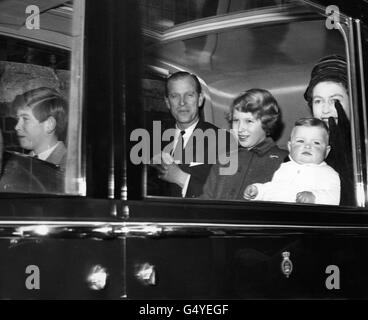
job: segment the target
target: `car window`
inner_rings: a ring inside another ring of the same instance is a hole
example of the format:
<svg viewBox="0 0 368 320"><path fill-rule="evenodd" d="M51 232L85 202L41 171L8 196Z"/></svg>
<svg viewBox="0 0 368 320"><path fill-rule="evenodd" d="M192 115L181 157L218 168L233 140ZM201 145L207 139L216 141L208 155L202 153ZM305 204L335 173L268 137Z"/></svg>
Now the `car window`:
<svg viewBox="0 0 368 320"><path fill-rule="evenodd" d="M83 175L81 169L81 123L81 78L83 63L81 58L83 50L82 34L83 19L75 19L76 15L83 16L83 1L51 1L46 4L42 1L24 1L20 2L4 1L0 2L0 126L3 137L3 162L0 183L0 193L84 194Z"/></svg>
<svg viewBox="0 0 368 320"><path fill-rule="evenodd" d="M149 23L145 24L142 31L145 36L146 45L144 50L145 74L142 78L143 100L146 128L151 139L149 149L149 161L152 165L154 153L154 125L158 123L164 127L170 126L175 129L175 122L165 99L165 80L177 71L184 71L197 75L203 89L205 98L204 106L200 111L200 118L222 129L231 130L231 124L228 117L231 104L239 94L253 88L267 89L276 99L281 109L281 124L272 137L280 149L288 150L290 137L295 122L301 118L313 117L312 111L303 96L309 82L312 70L317 61L326 56L337 55L350 62L347 27L327 27L326 12L320 8L311 7L301 1L293 2L266 1L264 7L241 8L241 12L226 11L226 17L218 12L208 14L206 19L180 25L174 21L183 10L179 10L173 5L169 8L164 1L157 2L154 10L149 13L149 2L141 1L143 21L155 21L156 25ZM146 168L145 185L145 196L173 196L162 189L162 183L169 190L173 184L180 192L174 193L178 197L184 196L182 185L160 178L165 172L148 164ZM238 196L230 199L213 196L215 200L239 200L245 186L239 186L242 190L237 190ZM240 4L249 3L244 1L227 1L229 8L239 8ZM186 21L204 18L206 15L194 14L190 17L189 12ZM155 31L161 22L161 34L150 33L149 29ZM354 167L354 176L359 176L360 168ZM189 198L201 199L200 192ZM170 9L171 22L166 24ZM355 153L356 148L354 144L350 153ZM198 163L189 163L191 167ZM357 130L352 123L352 130ZM214 183L221 183L218 178ZM233 187L230 183L226 188ZM220 0L217 5L222 5Z"/></svg>
<svg viewBox="0 0 368 320"><path fill-rule="evenodd" d="M155 31L160 32L167 30L175 26L209 17L224 15L230 13L249 11L257 9L286 6L296 1L288 0L259 0L255 1L223 0L211 0L197 1L187 0L183 1L179 0L168 0L158 1L142 0L140 3L140 8L143 26Z"/></svg>

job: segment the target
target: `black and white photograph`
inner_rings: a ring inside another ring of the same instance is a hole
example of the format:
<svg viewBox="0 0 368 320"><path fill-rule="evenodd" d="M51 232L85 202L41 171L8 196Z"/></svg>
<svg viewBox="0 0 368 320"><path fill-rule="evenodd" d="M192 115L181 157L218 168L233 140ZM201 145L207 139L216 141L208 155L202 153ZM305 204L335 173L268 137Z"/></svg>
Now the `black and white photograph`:
<svg viewBox="0 0 368 320"><path fill-rule="evenodd" d="M235 310L246 300L368 300L368 116L365 79L368 75L368 1L277 0L0 0L0 300L118 300L129 305L130 319L184 319L192 317L216 319L236 319Z"/></svg>

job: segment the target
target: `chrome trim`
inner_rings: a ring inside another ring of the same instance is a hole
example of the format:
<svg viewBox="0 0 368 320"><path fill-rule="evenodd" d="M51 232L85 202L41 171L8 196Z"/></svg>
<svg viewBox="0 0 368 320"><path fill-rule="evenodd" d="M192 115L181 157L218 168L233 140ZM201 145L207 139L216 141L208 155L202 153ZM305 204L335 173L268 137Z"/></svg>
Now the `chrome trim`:
<svg viewBox="0 0 368 320"><path fill-rule="evenodd" d="M299 8L293 12L284 11L288 8L284 7L270 10L271 9L259 10L251 12L247 11L233 14L213 17L205 19L196 20L195 22L185 23L172 28L164 32L157 32L147 29L142 30L145 36L158 40L161 42L167 41L175 39L175 40L190 36L204 34L220 30L224 30L240 26L250 25L265 24L277 22L287 23L300 20L317 19L320 17L313 13Z"/></svg>
<svg viewBox="0 0 368 320"><path fill-rule="evenodd" d="M29 30L14 30L1 27L0 34L0 35L22 40L27 41L33 40L31 41L34 43L50 46L56 48L62 49L64 50L71 51L70 43L70 36L65 35L61 35L55 32L51 35L51 31L48 39L47 40L28 36ZM64 38L63 44L64 42L65 44L64 45L60 44L60 41L56 43L55 39L62 39L60 38Z"/></svg>
<svg viewBox="0 0 368 320"><path fill-rule="evenodd" d="M125 299L127 299L128 295L127 294L127 281L128 283L127 275L128 271L127 262L127 242L125 236L122 240L121 238L121 247L123 259L122 263L123 267L123 269L121 273L122 275L122 288L120 298Z"/></svg>
<svg viewBox="0 0 368 320"><path fill-rule="evenodd" d="M58 32L46 29L42 29L42 34L38 31L34 30L30 31L23 26L21 28L17 29L11 27L7 27L4 23L0 27L0 35L10 36L17 39L23 40L30 41L31 38L34 43L55 47L66 50L71 52L71 40L72 34L63 33L62 31ZM69 18L73 16L73 6L77 5L78 1L74 1L72 5L62 5L58 7L41 12L41 18L45 18L44 14L46 13L48 19L52 18L52 15L59 15ZM61 41L59 40L64 39Z"/></svg>
<svg viewBox="0 0 368 320"><path fill-rule="evenodd" d="M364 194L363 167L361 159L362 150L361 148L360 129L359 120L356 116L358 113L358 103L357 82L356 75L354 71L356 69L355 52L354 34L353 27L353 21L350 17L347 22L349 30L348 44L346 48L347 60L349 61L348 65L349 81L349 96L351 107L351 130L353 153L353 164L355 187L355 191L356 203L358 207L364 207L365 203L364 198L360 199L359 195Z"/></svg>
<svg viewBox="0 0 368 320"><path fill-rule="evenodd" d="M302 2L306 4L311 7L315 8L319 13L326 17L329 16L326 14L326 10L327 6L323 6L310 0L299 0ZM340 12L339 14L341 18L348 19L348 16ZM332 4L334 3L330 3L330 5Z"/></svg>
<svg viewBox="0 0 368 320"><path fill-rule="evenodd" d="M365 203L364 196L362 200L361 194L364 194L363 167L361 159L361 155L362 153L360 136L359 134L360 130L359 121L355 115L358 114L358 101L356 76L354 72L356 68L355 57L354 36L353 31L353 23L351 18L346 18L345 23L348 30L347 32L341 22L335 22L343 38L345 45L345 52L347 61L348 73L349 98L350 108L351 135L352 139L352 149L353 165L355 188L355 193L356 205L359 207L364 207ZM339 15L343 18L345 16Z"/></svg>
<svg viewBox="0 0 368 320"><path fill-rule="evenodd" d="M122 117L122 127L123 125L122 132L123 136L122 143L122 157L123 161L122 166L122 181L120 193L120 199L123 200L128 200L128 188L127 167L127 163L130 158L129 152L127 150L127 145L126 138L127 134L126 117L127 102L126 97L126 81L125 76L122 77L124 77L122 89L122 100L123 104ZM124 76L125 74L125 69L124 71Z"/></svg>
<svg viewBox="0 0 368 320"><path fill-rule="evenodd" d="M142 178L142 192L143 198L147 198L148 196L148 187L147 189L148 181L148 165L143 165Z"/></svg>
<svg viewBox="0 0 368 320"><path fill-rule="evenodd" d="M193 236L206 237L261 236L273 234L278 236L285 235L299 235L307 232L314 231L325 232L334 231L334 236L338 231L345 235L350 234L363 233L368 236L368 225L364 226L328 226L268 224L234 224L212 223L188 223L162 222L158 223L138 222L113 222L103 221L99 222L47 221L0 221L0 238L5 239L91 239L99 240L110 239L123 239L124 241L128 238L152 238L172 236L193 237Z"/></svg>
<svg viewBox="0 0 368 320"><path fill-rule="evenodd" d="M114 217L115 219L118 215L118 210L117 205L114 201L114 203L112 203L110 212L110 216Z"/></svg>
<svg viewBox="0 0 368 320"><path fill-rule="evenodd" d="M115 197L115 174L114 155L114 149L115 148L111 147L110 154L110 165L108 171L108 183L107 198L110 199L114 199ZM125 199L120 199L123 200L127 200Z"/></svg>
<svg viewBox="0 0 368 320"><path fill-rule="evenodd" d="M362 104L361 108L363 112L363 117L362 121L363 121L364 134L365 138L364 142L367 150L368 144L368 124L367 119L368 115L367 112L367 108L365 86L364 66L363 59L362 37L361 22L358 18L355 21L357 32L357 48L358 54L359 64L361 91ZM368 162L368 154L366 151L365 155L365 159L366 165ZM365 195L365 201L368 202L368 195ZM368 181L368 175L365 180Z"/></svg>
<svg viewBox="0 0 368 320"><path fill-rule="evenodd" d="M74 2L74 11L72 33L73 31L71 62L70 104L69 107L69 124L77 122L82 123L83 106L84 78L85 71L84 68L84 53L85 49L84 36L85 0ZM67 165L65 181L65 192L69 194L77 194L82 196L86 196L86 170L84 158L86 152L82 152L82 124L75 127L75 132L68 129L68 139L67 143L68 147L67 164L71 163L75 163L74 167Z"/></svg>
<svg viewBox="0 0 368 320"><path fill-rule="evenodd" d="M124 220L129 219L129 214L130 216L129 210L129 206L127 205L123 205L122 212L122 217Z"/></svg>

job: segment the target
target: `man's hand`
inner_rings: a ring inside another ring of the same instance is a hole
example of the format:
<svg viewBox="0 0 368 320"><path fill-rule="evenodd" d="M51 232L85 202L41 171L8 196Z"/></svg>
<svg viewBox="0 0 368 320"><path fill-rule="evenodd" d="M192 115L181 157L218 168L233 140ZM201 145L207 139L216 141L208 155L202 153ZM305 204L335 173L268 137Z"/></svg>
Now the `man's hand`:
<svg viewBox="0 0 368 320"><path fill-rule="evenodd" d="M159 176L166 173L167 167L169 165L173 163L174 161L174 159L167 153L161 152L163 153L156 154L151 160L151 166L153 167L159 172Z"/></svg>
<svg viewBox="0 0 368 320"><path fill-rule="evenodd" d="M155 155L151 160L151 165L155 166L153 167L164 165L168 165L173 163L174 161L173 157L170 154L163 152L160 153Z"/></svg>
<svg viewBox="0 0 368 320"><path fill-rule="evenodd" d="M163 165L161 166L161 170L159 170L159 178L168 182L177 184L178 185L182 188L184 187L186 180L189 175L190 174L186 173L179 168L177 164L173 163L169 165Z"/></svg>
<svg viewBox="0 0 368 320"><path fill-rule="evenodd" d="M307 191L304 191L297 193L296 198L296 202L299 203L315 203L316 198L314 194L311 192Z"/></svg>
<svg viewBox="0 0 368 320"><path fill-rule="evenodd" d="M155 156L152 160L153 166L157 169L158 173L158 177L162 180L179 185L182 189L184 186L189 174L181 170L178 165L174 161L174 160L169 154L165 153L160 154Z"/></svg>
<svg viewBox="0 0 368 320"><path fill-rule="evenodd" d="M258 190L256 186L254 185L250 185L248 186L247 186L244 192L243 197L243 198L247 200L251 200L255 198L257 196L258 192Z"/></svg>

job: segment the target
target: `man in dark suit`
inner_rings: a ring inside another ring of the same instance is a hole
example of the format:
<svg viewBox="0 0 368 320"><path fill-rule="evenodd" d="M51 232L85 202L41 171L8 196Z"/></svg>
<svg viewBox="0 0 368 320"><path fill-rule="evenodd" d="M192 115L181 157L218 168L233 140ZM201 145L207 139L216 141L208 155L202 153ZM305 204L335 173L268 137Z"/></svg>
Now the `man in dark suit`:
<svg viewBox="0 0 368 320"><path fill-rule="evenodd" d="M191 198L201 196L204 183L205 183L211 167L216 161L218 128L212 124L205 122L200 119L199 111L202 106L204 99L200 83L196 76L187 72L180 71L173 74L167 79L165 90L165 101L168 108L175 121L172 125L171 129L175 129L175 134L170 153L162 153L160 156L162 160L162 164L155 166L158 170L158 177L162 182L161 195L166 196L187 197ZM198 144L198 139L201 140Z"/></svg>

